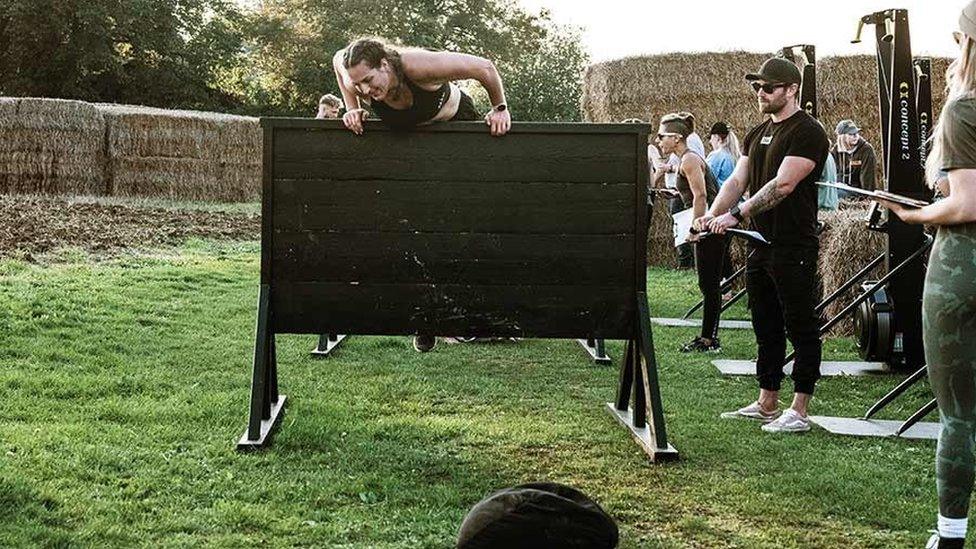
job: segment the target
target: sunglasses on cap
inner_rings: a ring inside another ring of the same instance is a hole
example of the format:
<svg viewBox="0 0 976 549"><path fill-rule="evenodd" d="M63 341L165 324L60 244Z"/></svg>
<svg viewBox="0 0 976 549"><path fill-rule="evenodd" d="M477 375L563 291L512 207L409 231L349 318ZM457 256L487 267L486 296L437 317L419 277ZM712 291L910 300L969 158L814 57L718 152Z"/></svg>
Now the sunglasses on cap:
<svg viewBox="0 0 976 549"><path fill-rule="evenodd" d="M757 82L752 82L751 85L755 92L758 93L761 89L764 93L769 94L773 93L776 89L781 88L788 86L788 84L784 83L767 83L761 84Z"/></svg>
<svg viewBox="0 0 976 549"><path fill-rule="evenodd" d="M659 133L658 132L657 137L660 141L667 137L681 137L681 134L677 133L669 132L665 133Z"/></svg>

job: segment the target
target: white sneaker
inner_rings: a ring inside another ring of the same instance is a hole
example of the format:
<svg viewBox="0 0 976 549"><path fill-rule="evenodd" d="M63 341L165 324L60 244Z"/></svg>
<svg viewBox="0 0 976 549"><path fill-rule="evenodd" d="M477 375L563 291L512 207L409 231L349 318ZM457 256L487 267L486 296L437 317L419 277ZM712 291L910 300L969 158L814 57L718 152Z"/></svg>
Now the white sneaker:
<svg viewBox="0 0 976 549"><path fill-rule="evenodd" d="M753 419L765 422L770 422L781 416L779 409L772 412L768 412L763 409L758 401L756 401L747 406L734 411L721 413L720 417L724 419Z"/></svg>
<svg viewBox="0 0 976 549"><path fill-rule="evenodd" d="M925 549L937 549L939 541L939 535L937 531L933 531L931 536L926 543Z"/></svg>
<svg viewBox="0 0 976 549"><path fill-rule="evenodd" d="M781 432L803 432L808 431L812 428L809 419L802 416L791 408L785 411L778 419L762 426L762 430L766 432L776 433Z"/></svg>

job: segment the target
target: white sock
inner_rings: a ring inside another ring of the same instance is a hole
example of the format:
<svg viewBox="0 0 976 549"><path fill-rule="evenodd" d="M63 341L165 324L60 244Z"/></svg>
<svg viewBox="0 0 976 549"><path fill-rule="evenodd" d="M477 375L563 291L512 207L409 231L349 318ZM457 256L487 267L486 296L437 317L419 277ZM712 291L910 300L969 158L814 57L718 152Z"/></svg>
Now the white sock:
<svg viewBox="0 0 976 549"><path fill-rule="evenodd" d="M965 538L967 531L967 518L962 518L956 519L943 517L940 513L938 516L938 533L941 538Z"/></svg>

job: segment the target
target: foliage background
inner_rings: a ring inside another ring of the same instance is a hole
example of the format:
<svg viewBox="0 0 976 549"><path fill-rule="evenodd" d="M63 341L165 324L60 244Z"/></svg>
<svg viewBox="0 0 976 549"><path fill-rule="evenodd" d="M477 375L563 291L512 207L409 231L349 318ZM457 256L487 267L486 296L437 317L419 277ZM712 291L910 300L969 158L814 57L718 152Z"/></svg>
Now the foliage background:
<svg viewBox="0 0 976 549"><path fill-rule="evenodd" d="M579 121L582 73L588 60L581 46L579 29L554 24L547 12L530 16L510 0L384 0L380 2L355 2L347 0L265 0L252 6L227 0L8 0L0 4L0 95L50 97L257 115L311 116L321 94L338 91L331 65L332 54L358 35L378 35L405 45L470 53L493 59L502 74L515 117L521 120ZM485 111L488 107L484 94L475 94Z"/></svg>

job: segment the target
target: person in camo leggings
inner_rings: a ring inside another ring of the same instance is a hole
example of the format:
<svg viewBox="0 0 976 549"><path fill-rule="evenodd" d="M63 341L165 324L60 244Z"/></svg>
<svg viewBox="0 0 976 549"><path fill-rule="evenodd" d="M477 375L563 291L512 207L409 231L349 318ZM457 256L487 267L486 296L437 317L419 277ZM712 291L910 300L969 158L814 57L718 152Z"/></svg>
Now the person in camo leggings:
<svg viewBox="0 0 976 549"><path fill-rule="evenodd" d="M926 547L952 548L962 547L966 536L968 511L974 483L974 438L976 434L976 289L976 39L976 0L972 0L965 8L959 22L961 31L954 34L960 46L960 54L947 71L947 101L934 134L933 149L926 163L927 181L939 181L939 169L948 171L948 189L940 189L947 198L920 209L908 209L889 202L881 202L907 223L921 223L938 226L938 233L930 255L923 293L923 334L929 378L939 406L941 429L936 455L937 488L939 499L938 531L930 538Z"/></svg>

